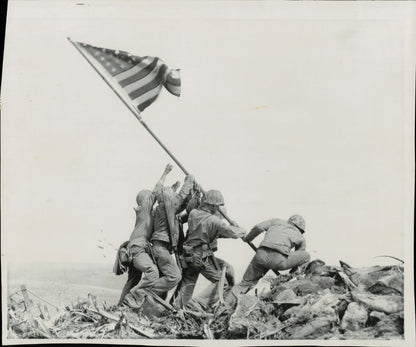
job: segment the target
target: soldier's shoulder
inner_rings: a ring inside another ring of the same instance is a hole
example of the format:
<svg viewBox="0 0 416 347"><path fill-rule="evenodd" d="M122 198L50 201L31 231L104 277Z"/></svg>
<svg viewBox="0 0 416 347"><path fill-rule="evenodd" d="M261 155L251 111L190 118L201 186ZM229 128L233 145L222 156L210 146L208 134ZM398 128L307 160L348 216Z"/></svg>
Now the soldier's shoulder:
<svg viewBox="0 0 416 347"><path fill-rule="evenodd" d="M226 222L218 216L213 214L211 214L207 219L209 222L215 225L218 225L223 226L228 224Z"/></svg>
<svg viewBox="0 0 416 347"><path fill-rule="evenodd" d="M206 212L199 209L193 209L189 214L189 219L196 218L204 215L205 213L206 215Z"/></svg>
<svg viewBox="0 0 416 347"><path fill-rule="evenodd" d="M278 218L275 218L268 220L262 223L266 223L270 225L271 225L272 229L274 227L284 227L289 226L289 223L285 220Z"/></svg>

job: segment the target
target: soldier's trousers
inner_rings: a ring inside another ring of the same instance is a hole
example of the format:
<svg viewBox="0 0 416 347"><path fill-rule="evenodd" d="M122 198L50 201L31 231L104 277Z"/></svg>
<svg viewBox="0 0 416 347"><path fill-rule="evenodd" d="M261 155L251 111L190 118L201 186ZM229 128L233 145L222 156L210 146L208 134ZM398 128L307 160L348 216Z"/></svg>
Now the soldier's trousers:
<svg viewBox="0 0 416 347"><path fill-rule="evenodd" d="M168 249L168 244L163 242L154 241L152 247L154 256L158 267L161 273L161 277L156 280L153 284L151 288L152 291L160 296L162 296L167 292L172 289L180 282L181 278L181 273L175 259L173 258Z"/></svg>
<svg viewBox="0 0 416 347"><path fill-rule="evenodd" d="M133 265L131 265L128 270L128 277L127 281L122 290L122 292L119 300L118 305L121 305L126 294L130 292L130 290L138 284L141 279L142 275L141 271L135 269Z"/></svg>
<svg viewBox="0 0 416 347"><path fill-rule="evenodd" d="M220 258L216 258L218 266L217 269L211 255L202 260L206 266L202 269L189 266L183 269L182 280L178 296L175 304L179 307L186 308L192 297L199 274L202 274L207 279L213 283L219 282L221 276L222 268L225 266L232 270L232 267L226 262ZM216 301L217 297L217 290L209 290L203 299L203 302L207 305ZM224 284L224 297L231 290L230 286L227 280Z"/></svg>
<svg viewBox="0 0 416 347"><path fill-rule="evenodd" d="M133 246L130 251L133 257L132 262L132 267L138 272L142 273L141 278L138 284L131 289L132 292L136 291L140 289L152 288L156 283L159 278L159 272L157 267L149 255L146 251L144 247ZM130 276L130 270L129 272L129 278Z"/></svg>
<svg viewBox="0 0 416 347"><path fill-rule="evenodd" d="M298 251L290 252L288 256L282 254L275 250L263 247L259 247L251 262L245 272L241 282L233 288L232 293L235 297L239 294L246 293L255 286L258 282L270 269L278 271L281 270L288 270L306 263L310 261L310 256L308 252L300 250ZM233 301L232 295L229 295L226 300L229 303Z"/></svg>

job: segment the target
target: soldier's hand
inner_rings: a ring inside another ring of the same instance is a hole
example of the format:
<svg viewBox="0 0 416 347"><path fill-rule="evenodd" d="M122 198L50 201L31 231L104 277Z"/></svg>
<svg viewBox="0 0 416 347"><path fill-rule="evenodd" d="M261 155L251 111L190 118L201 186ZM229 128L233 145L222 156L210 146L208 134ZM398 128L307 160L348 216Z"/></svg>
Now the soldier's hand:
<svg viewBox="0 0 416 347"><path fill-rule="evenodd" d="M179 188L181 183L178 181L176 181L174 185L171 186L172 190L175 192L176 192L178 188Z"/></svg>
<svg viewBox="0 0 416 347"><path fill-rule="evenodd" d="M239 227L235 227L234 231L237 237L240 238L244 238L246 235L247 234L245 230Z"/></svg>
<svg viewBox="0 0 416 347"><path fill-rule="evenodd" d="M171 170L172 172L173 166L172 164L168 164L165 169L165 173L169 173Z"/></svg>
<svg viewBox="0 0 416 347"><path fill-rule="evenodd" d="M200 184L198 182L194 181L194 189L198 192L202 192L202 188Z"/></svg>
<svg viewBox="0 0 416 347"><path fill-rule="evenodd" d="M195 183L195 178L192 174L188 174L186 177L186 180L190 181Z"/></svg>

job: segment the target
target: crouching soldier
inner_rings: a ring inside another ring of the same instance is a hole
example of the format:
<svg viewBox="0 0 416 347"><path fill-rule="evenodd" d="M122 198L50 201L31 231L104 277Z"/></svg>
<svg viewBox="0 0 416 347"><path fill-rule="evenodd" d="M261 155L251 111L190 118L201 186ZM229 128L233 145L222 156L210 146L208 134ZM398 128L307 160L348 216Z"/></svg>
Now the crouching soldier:
<svg viewBox="0 0 416 347"><path fill-rule="evenodd" d="M242 281L237 285L233 289L226 299L227 304L233 306L238 295L242 293L246 293L255 286L258 282L270 269L275 271L291 269L291 273L297 269L300 271L306 266L310 259L310 255L306 250L306 242L303 236L305 229L305 220L299 215L293 215L287 221L280 219L271 219L258 224L242 239L245 241L251 241L262 232L266 232L264 238L257 250L255 255L245 272ZM295 250L291 251L293 247Z"/></svg>
<svg viewBox="0 0 416 347"><path fill-rule="evenodd" d="M149 240L152 232L153 222L152 210L155 202L157 193L162 189L167 175L173 168L172 164L168 164L153 191L147 190L140 191L136 197L137 207L135 208L136 218L135 226L129 240L126 244L125 251L129 258L130 262L128 278L127 282L124 287L120 299L119 304L123 303L136 309L144 299L144 294L143 289L152 287L159 277L159 272L157 267L151 257L149 250Z"/></svg>
<svg viewBox="0 0 416 347"><path fill-rule="evenodd" d="M246 234L245 230L239 227L228 225L218 216L218 211L219 207L224 205L223 195L218 190L209 190L202 198L200 206L190 212L188 220L188 230L186 240L183 245L183 264L182 281L178 296L175 304L179 307L185 308L191 300L198 277L200 273L211 282L216 283L220 280L222 269L225 265L230 268L224 260L215 257L214 253L217 249L217 238L237 238L242 237ZM224 294L230 290L230 285L227 280L224 286Z"/></svg>

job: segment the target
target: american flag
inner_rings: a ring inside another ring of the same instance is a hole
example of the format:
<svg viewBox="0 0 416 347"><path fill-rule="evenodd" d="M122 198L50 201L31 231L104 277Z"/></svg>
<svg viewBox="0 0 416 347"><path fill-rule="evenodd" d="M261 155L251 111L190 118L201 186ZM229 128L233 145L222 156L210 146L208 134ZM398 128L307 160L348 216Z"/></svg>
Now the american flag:
<svg viewBox="0 0 416 347"><path fill-rule="evenodd" d="M133 55L127 52L97 47L84 43L71 41L106 80L111 85L122 91L123 95L128 97L133 105L141 112L156 100L163 86L173 95L180 96L181 88L181 83L179 73L179 69L169 69L167 65L158 57L144 56L142 57Z"/></svg>

